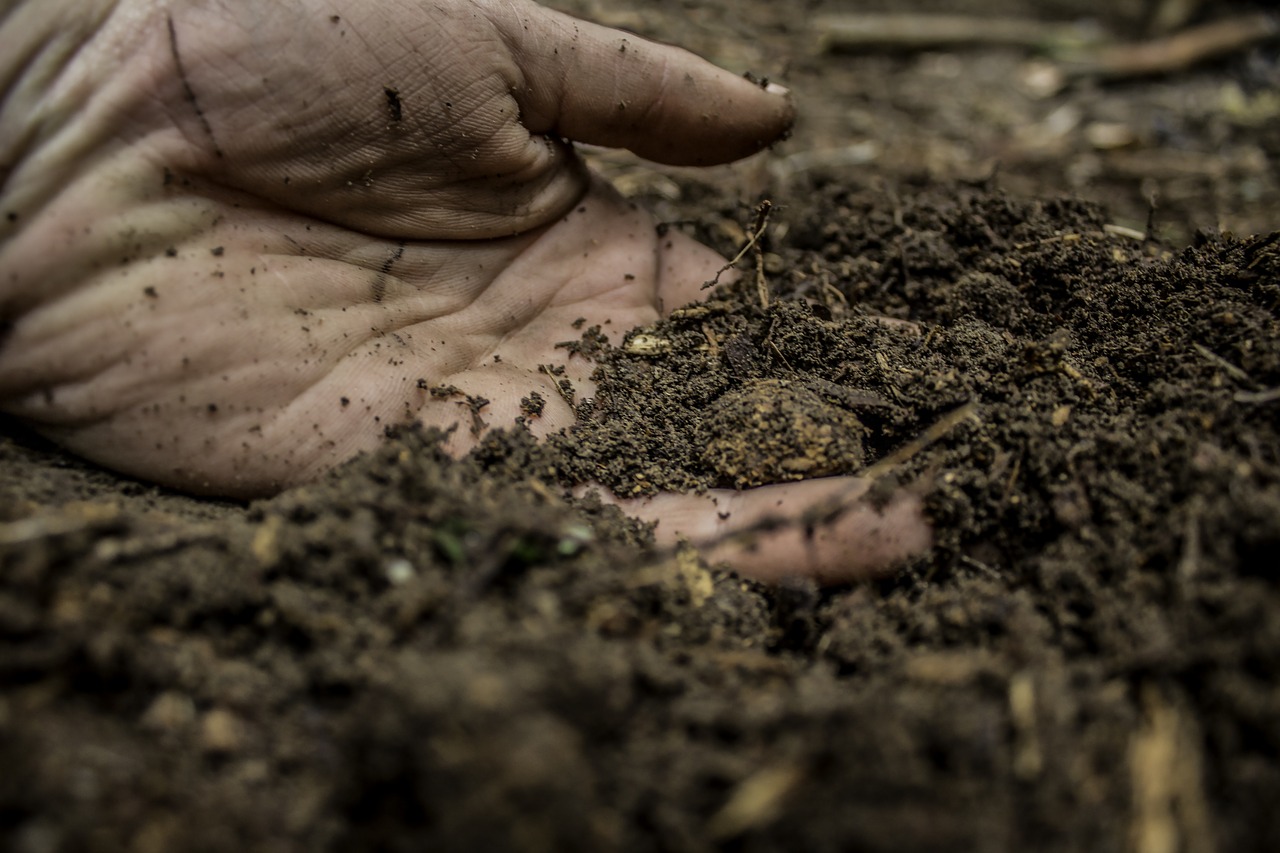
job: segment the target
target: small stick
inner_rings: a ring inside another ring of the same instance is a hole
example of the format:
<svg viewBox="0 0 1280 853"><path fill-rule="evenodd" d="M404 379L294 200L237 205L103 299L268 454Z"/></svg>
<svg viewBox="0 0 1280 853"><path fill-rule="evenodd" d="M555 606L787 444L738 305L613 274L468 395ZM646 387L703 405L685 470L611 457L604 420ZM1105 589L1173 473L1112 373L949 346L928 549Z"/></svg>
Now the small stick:
<svg viewBox="0 0 1280 853"><path fill-rule="evenodd" d="M1049 23L1031 19L1001 18L940 14L855 14L820 15L813 24L821 51L863 51L876 48L909 51L983 45L1004 45L1051 50L1057 46L1078 47L1097 38L1076 24Z"/></svg>
<svg viewBox="0 0 1280 853"><path fill-rule="evenodd" d="M1240 51L1254 45L1280 38L1280 17L1273 13L1260 12L1203 24L1165 37L1137 43L1117 44L1104 34L1077 25L1013 18L989 18L954 15L880 14L842 14L817 17L813 25L820 52L883 49L914 52L932 49L987 45L1003 45L1041 51L1062 61L1064 72L1074 77L1096 76L1109 79L1166 74L1182 71L1204 60Z"/></svg>
<svg viewBox="0 0 1280 853"><path fill-rule="evenodd" d="M945 415L918 436L869 468L860 476L864 479L874 481L879 479L891 469L904 463L917 454L949 433L964 420L969 419L980 421L977 411L977 404L971 401Z"/></svg>
<svg viewBox="0 0 1280 853"><path fill-rule="evenodd" d="M890 472L947 435L966 419L979 420L977 403L970 402L945 415L918 436L891 454L865 470L845 489L811 507L797 520L809 527L836 521L848 508L847 497L854 492L869 493L872 486ZM756 533L778 528L792 522L784 518L765 518L745 530L728 534L713 545L723 542L748 539Z"/></svg>
<svg viewBox="0 0 1280 853"><path fill-rule="evenodd" d="M1242 369L1198 343L1194 343L1193 347L1202 357L1223 370L1234 379L1244 384L1251 386L1257 385L1252 378Z"/></svg>
<svg viewBox="0 0 1280 853"><path fill-rule="evenodd" d="M1002 502L1007 503L1011 496L1015 487L1023 459L1023 455L1019 454L1015 460L1010 473L1005 483Z"/></svg>
<svg viewBox="0 0 1280 853"><path fill-rule="evenodd" d="M1204 60L1237 52L1253 45L1277 39L1280 35L1280 17L1267 13L1257 13L1217 21L1184 30L1174 35L1145 42L1104 47L1086 54L1079 63L1067 63L1065 70L1073 76L1096 76L1111 79L1168 74L1184 70Z"/></svg>
<svg viewBox="0 0 1280 853"><path fill-rule="evenodd" d="M707 289L716 286L724 273L731 269L755 247L759 239L763 236L772 208L772 202L766 199L761 202L757 208L755 224L747 242L735 257L718 270L713 279L703 283L701 289Z"/></svg>
<svg viewBox="0 0 1280 853"><path fill-rule="evenodd" d="M710 358L714 360L718 359L720 354L720 348L718 339L715 333L707 323L702 323L702 330L708 342Z"/></svg>
<svg viewBox="0 0 1280 853"><path fill-rule="evenodd" d="M1256 404L1263 404L1280 401L1280 388L1273 388L1267 390L1256 392L1239 391L1232 397L1236 402Z"/></svg>
<svg viewBox="0 0 1280 853"><path fill-rule="evenodd" d="M970 402L945 415L917 437L860 475L844 489L813 506L797 517L769 515L762 518L745 528L724 534L700 545L698 550L712 550L727 543L749 543L756 535L795 525L803 525L807 528L834 522L851 507L847 498L855 492L866 496L875 482L896 466L901 464L942 438L966 419L980 420L976 402ZM666 556L673 556L683 545L678 545L665 551Z"/></svg>
<svg viewBox="0 0 1280 853"><path fill-rule="evenodd" d="M773 340L773 334L777 324L777 318L773 318L765 338L761 345L762 347L766 345L776 353L786 368L793 373L795 373L794 369L789 363L784 354ZM763 306L767 308L767 305Z"/></svg>
<svg viewBox="0 0 1280 853"><path fill-rule="evenodd" d="M1139 230L1116 224L1105 224L1103 227L1103 233L1109 235L1122 237L1141 242L1147 242L1150 238L1150 226L1147 232L1137 231Z"/></svg>
<svg viewBox="0 0 1280 853"><path fill-rule="evenodd" d="M121 512L117 506L108 504L76 503L55 511L32 516L0 524L0 546L12 546L23 545L33 541L58 537L116 523L121 518Z"/></svg>
<svg viewBox="0 0 1280 853"><path fill-rule="evenodd" d="M757 242L755 247L756 265L756 285L758 297L760 301L762 310L769 308L769 291L765 275L764 262L764 254L762 246Z"/></svg>

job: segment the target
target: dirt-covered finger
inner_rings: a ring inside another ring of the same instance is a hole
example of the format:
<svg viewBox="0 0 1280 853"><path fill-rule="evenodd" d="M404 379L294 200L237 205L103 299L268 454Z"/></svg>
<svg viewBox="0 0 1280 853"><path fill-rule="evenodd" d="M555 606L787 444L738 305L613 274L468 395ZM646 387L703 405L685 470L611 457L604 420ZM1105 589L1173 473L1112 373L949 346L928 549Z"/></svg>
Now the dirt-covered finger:
<svg viewBox="0 0 1280 853"><path fill-rule="evenodd" d="M708 165L733 161L757 152L783 136L793 123L794 109L785 88L760 85L717 67L687 51L528 4L514 4L494 13L522 72L524 83L513 92L520 106L525 127L535 134L554 134L585 143L626 148L643 157L672 165Z"/></svg>
<svg viewBox="0 0 1280 853"><path fill-rule="evenodd" d="M766 486L746 491L712 490L706 494L662 494L651 498L618 502L625 512L654 523L658 544L671 546L686 540L699 547L711 562L725 562L742 574L772 583L794 578L812 578L824 584L839 584L884 575L933 546L933 531L925 518L921 496L904 490L879 506L863 499L871 484L855 478L839 477Z"/></svg>

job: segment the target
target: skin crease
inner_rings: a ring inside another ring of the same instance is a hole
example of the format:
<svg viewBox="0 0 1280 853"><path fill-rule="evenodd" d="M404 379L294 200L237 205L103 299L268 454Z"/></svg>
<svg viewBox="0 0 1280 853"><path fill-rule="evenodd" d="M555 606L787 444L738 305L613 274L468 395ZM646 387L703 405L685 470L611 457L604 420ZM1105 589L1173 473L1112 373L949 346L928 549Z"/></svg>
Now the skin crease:
<svg viewBox="0 0 1280 853"><path fill-rule="evenodd" d="M723 259L675 231L659 237L651 218L586 171L568 140L619 147L669 165L712 165L745 157L784 135L793 118L790 100L674 49L522 2L350 0L31 0L0 6L0 406L75 453L132 476L199 493L254 498L303 482L379 442L384 426L409 419L455 429L450 450L465 452L481 428L464 402L483 398L482 425L510 425L534 390L548 402L530 428L542 435L573 423L573 415L539 365L561 365L579 398L591 395L590 364L554 346L577 336L574 320L601 325L611 340L696 298ZM745 573L772 580L801 574L836 583L884 571L932 542L916 495L902 494L878 511L854 501L865 485L836 478L700 496L666 494L621 506L657 524L660 541L688 538ZM811 532L795 526L730 544L719 537L768 516L795 514L838 493L852 506L839 520ZM441 399L429 391L455 385L462 395Z"/></svg>

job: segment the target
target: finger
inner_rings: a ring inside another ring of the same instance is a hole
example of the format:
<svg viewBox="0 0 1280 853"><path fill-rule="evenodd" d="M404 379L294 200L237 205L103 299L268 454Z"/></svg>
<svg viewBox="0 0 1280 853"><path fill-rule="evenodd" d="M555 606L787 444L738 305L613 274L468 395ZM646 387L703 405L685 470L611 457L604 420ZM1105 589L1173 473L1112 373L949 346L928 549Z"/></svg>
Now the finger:
<svg viewBox="0 0 1280 853"><path fill-rule="evenodd" d="M756 152L783 136L795 118L791 100L779 86L765 88L719 68L682 49L653 42L529 4L505 5L495 14L524 76L524 85L514 92L526 129L536 134L555 134L580 142L628 149L641 156L664 164L697 166L731 162Z"/></svg>
<svg viewBox="0 0 1280 853"><path fill-rule="evenodd" d="M922 502L917 495L902 494L879 508L864 503L852 506L833 521L809 526L797 519L792 523L747 537L716 540L704 549L709 562L725 562L741 573L772 584L791 577L810 577L827 586L886 575L913 557L925 553L933 544L932 530L924 519Z"/></svg>
<svg viewBox="0 0 1280 853"><path fill-rule="evenodd" d="M838 584L882 575L932 547L933 535L918 495L903 491L880 508L859 500L870 485L855 478L839 477L761 487L749 491L713 490L705 495L665 493L648 499L617 501L623 511L647 521L656 522L655 534L660 544L671 545L686 539L701 548L709 561L727 563L741 574L772 583L798 577L812 578L824 584ZM809 526L801 519L805 509L839 498L846 508L832 520ZM769 518L787 523L761 526Z"/></svg>

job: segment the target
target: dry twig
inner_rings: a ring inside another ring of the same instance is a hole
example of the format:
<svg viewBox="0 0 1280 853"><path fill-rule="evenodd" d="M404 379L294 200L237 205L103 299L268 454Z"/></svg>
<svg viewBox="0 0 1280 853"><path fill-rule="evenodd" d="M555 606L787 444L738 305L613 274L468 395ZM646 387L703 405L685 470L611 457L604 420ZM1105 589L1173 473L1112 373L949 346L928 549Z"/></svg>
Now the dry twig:
<svg viewBox="0 0 1280 853"><path fill-rule="evenodd" d="M714 277L701 285L703 290L716 286L723 274L731 269L753 249L757 250L757 288L761 290L761 301L764 308L768 308L768 294L763 282L763 250L757 246L766 229L772 209L772 202L766 199L760 202L756 210L755 222L747 242L737 254L716 272Z"/></svg>
<svg viewBox="0 0 1280 853"><path fill-rule="evenodd" d="M1074 23L1054 23L1031 19L902 13L892 14L853 13L819 16L813 25L822 51L861 51L880 49L907 51L989 45L1019 46L1053 53L1070 48L1078 49L1099 39L1097 34Z"/></svg>
<svg viewBox="0 0 1280 853"><path fill-rule="evenodd" d="M1064 70L1072 76L1091 76L1112 79L1170 74L1185 70L1203 61L1235 53L1258 44L1280 38L1280 18L1272 13L1257 13L1212 22L1183 30L1173 35L1145 42L1100 47L1065 65Z"/></svg>
<svg viewBox="0 0 1280 853"><path fill-rule="evenodd" d="M1113 79L1176 73L1206 60L1228 55L1280 37L1280 15L1260 12L1210 22L1145 42L1117 43L1103 32L1073 23L1049 22L1030 19L917 14L845 14L821 16L814 23L819 52L885 50L909 52L998 45L1023 48L1045 54L1061 63L1061 71L1069 77L1098 77Z"/></svg>

